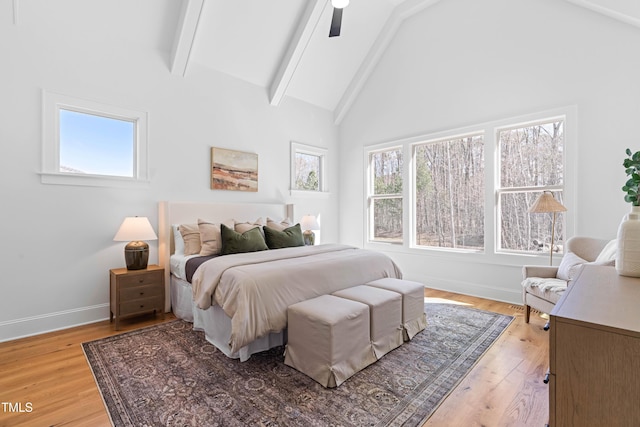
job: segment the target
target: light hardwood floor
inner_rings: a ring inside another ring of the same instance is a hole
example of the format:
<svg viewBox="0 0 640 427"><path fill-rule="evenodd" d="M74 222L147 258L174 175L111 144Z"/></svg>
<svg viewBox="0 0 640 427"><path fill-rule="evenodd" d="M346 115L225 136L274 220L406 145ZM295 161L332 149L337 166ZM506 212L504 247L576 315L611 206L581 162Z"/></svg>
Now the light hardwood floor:
<svg viewBox="0 0 640 427"><path fill-rule="evenodd" d="M548 367L548 332L543 331L545 320L532 314L531 323L525 325L520 307L484 299L427 289L424 294L428 297L466 304L477 308L516 316L515 320L423 426L544 426L548 418L548 388L542 381ZM81 343L115 334L112 325L106 321L0 344L0 426L109 426L110 422L95 382L82 350ZM162 322L152 316L132 320L124 320L118 333ZM164 321L175 319L172 315L167 315Z"/></svg>

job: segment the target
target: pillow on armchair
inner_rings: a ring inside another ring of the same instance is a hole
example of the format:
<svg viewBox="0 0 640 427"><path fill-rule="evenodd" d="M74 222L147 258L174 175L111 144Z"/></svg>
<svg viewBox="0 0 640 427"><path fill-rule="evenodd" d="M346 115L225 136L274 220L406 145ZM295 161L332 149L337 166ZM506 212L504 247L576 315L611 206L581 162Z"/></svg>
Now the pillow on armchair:
<svg viewBox="0 0 640 427"><path fill-rule="evenodd" d="M575 254L571 252L564 255L558 269L556 276L559 279L569 281L573 279L577 274L582 266L583 265L588 262Z"/></svg>

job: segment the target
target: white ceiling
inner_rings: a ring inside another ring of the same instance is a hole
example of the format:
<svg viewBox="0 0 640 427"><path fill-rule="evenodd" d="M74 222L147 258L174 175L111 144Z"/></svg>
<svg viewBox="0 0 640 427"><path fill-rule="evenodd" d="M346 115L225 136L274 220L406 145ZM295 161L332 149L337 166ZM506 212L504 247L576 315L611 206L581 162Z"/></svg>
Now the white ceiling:
<svg viewBox="0 0 640 427"><path fill-rule="evenodd" d="M85 41L118 42L139 48L170 49L169 68L171 72L189 78L189 64L196 64L222 72L265 88L270 103L277 106L285 96L299 99L333 112L336 123L340 122L405 19L443 0L352 0L344 10L341 36L328 38L332 8L329 0L111 0L99 1L73 0L2 0L0 14L17 25L39 30L36 38L64 31L70 43L81 33ZM571 3L640 28L640 0L565 0Z"/></svg>

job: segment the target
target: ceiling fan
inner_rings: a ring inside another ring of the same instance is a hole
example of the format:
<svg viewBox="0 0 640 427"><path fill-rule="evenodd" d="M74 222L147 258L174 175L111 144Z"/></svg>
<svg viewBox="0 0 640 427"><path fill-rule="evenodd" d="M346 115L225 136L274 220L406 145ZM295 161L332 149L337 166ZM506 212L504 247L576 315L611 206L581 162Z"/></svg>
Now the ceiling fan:
<svg viewBox="0 0 640 427"><path fill-rule="evenodd" d="M349 4L349 0L330 0L333 7L333 13L329 35L329 37L335 37L340 35L343 9Z"/></svg>

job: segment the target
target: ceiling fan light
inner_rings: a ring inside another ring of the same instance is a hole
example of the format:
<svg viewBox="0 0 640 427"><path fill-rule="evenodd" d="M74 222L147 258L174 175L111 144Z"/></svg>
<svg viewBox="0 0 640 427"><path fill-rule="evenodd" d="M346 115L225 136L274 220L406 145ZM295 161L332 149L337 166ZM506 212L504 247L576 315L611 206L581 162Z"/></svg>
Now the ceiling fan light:
<svg viewBox="0 0 640 427"><path fill-rule="evenodd" d="M335 8L341 9L349 5L349 0L331 0L332 6Z"/></svg>

